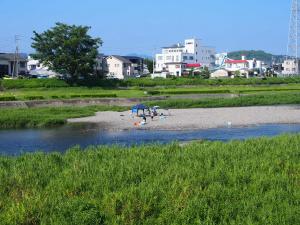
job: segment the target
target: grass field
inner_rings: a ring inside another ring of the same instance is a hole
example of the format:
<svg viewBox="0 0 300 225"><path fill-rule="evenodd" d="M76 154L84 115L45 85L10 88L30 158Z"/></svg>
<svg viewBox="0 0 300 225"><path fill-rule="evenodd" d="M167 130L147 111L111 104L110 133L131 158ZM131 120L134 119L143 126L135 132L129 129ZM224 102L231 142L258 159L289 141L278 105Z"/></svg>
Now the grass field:
<svg viewBox="0 0 300 225"><path fill-rule="evenodd" d="M278 78L254 78L246 79L242 78L228 79L212 79L190 78L179 78L161 79L141 78L137 79L135 78L123 80L94 80L80 81L78 86L99 87L111 88L116 87L144 87L167 86L173 86L196 85L207 85L211 86L226 85L259 85L266 84L264 85L281 84L300 83L300 77L296 77ZM21 79L19 80L6 80L0 81L0 85L7 89L28 88L36 88L45 87L50 88L63 87L67 87L70 85L65 82L61 80L51 79Z"/></svg>
<svg viewBox="0 0 300 225"><path fill-rule="evenodd" d="M111 89L99 88L78 87L40 88L32 88L10 89L0 92L0 101L29 100L58 99L90 98L120 97L121 98L139 98L154 95L158 96L159 95L168 96L177 95L200 94L252 94L263 93L294 92L300 92L300 84L287 84L285 85L263 85L257 86L247 85L243 86L239 85L235 86L230 85L224 86L209 86L187 87L181 87L173 88L175 87L155 88L143 88L133 87L126 89Z"/></svg>
<svg viewBox="0 0 300 225"><path fill-rule="evenodd" d="M246 96L242 96L234 98L218 98L198 99L200 100L194 99L173 99L158 101L145 102L148 106L153 106L157 105L163 108L175 108L179 109L184 108L208 108L231 107L255 106L274 105L281 105L296 104L300 104L300 92L294 93L287 93L265 94L267 93L261 94L255 94Z"/></svg>
<svg viewBox="0 0 300 225"><path fill-rule="evenodd" d="M95 112L100 111L123 111L129 108L124 107L112 106L89 106L87 107L60 107L38 108L33 108L25 109L21 108L17 109L0 109L0 129L23 128L27 128L50 127L62 125L66 123L68 118L72 118L83 117L94 115Z"/></svg>
<svg viewBox="0 0 300 225"><path fill-rule="evenodd" d="M181 147L177 144L126 148L118 147L91 147L83 151L78 148L71 149L65 154L54 153L50 154L37 153L14 157L0 156L0 220L2 225L39 224L75 225L83 224L87 225L102 224L167 224L203 224L207 225L220 224L232 224L259 225L263 224L282 225L291 225L300 224L300 159L300 136L282 136L270 139L249 140L244 142L235 141L228 143L210 142L196 143Z"/></svg>

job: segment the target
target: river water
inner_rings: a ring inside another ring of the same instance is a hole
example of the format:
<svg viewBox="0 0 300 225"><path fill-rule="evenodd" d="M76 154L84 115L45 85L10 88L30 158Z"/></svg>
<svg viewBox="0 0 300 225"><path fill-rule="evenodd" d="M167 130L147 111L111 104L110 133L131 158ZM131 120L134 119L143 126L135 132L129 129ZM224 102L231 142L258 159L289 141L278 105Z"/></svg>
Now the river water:
<svg viewBox="0 0 300 225"><path fill-rule="evenodd" d="M222 128L201 130L183 131L160 131L138 130L111 132L104 130L100 127L94 125L82 124L80 125L68 125L63 127L50 129L31 129L9 130L0 130L0 154L5 155L17 155L26 152L33 152L38 151L51 152L56 151L63 152L73 146L78 145L84 148L90 145L113 145L115 144L128 146L133 145L137 145L153 143L169 143L174 141L185 142L195 140L229 141L232 140L242 140L264 136L274 136L286 133L300 133L300 124L275 124L233 128Z"/></svg>

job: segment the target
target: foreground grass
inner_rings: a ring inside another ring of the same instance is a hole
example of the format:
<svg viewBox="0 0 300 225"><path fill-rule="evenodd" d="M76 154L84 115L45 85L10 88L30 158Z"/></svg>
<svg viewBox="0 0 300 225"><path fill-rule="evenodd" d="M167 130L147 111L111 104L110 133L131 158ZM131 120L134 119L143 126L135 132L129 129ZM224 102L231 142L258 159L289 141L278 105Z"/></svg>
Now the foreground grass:
<svg viewBox="0 0 300 225"><path fill-rule="evenodd" d="M193 144L182 147L176 144L164 146L151 146L126 148L118 147L91 147L83 151L77 148L70 150L64 154L55 153L51 154L38 153L25 155L18 157L0 157L0 220L2 225L37 224L53 224L66 225L83 224L87 225L102 224L179 224L270 224L274 225L291 224L300 224L300 188L300 135L296 136L283 136L271 139L261 139L242 142L237 141L228 143L208 142Z"/></svg>
<svg viewBox="0 0 300 225"><path fill-rule="evenodd" d="M87 107L60 107L38 108L32 108L26 109L22 108L18 109L0 109L0 128L4 129L13 128L27 128L46 127L57 126L62 125L66 123L68 118L73 118L90 116L94 115L98 111L123 111L129 108L128 107L108 106L89 106Z"/></svg>

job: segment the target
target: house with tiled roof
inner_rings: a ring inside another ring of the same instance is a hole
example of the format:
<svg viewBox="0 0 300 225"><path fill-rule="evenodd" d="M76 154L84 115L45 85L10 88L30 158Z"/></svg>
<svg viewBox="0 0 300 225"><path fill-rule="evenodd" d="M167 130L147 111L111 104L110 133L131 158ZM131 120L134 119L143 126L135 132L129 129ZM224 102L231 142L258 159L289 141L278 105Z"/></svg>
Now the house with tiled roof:
<svg viewBox="0 0 300 225"><path fill-rule="evenodd" d="M121 79L121 80L126 78L133 77L134 75L134 68L131 61L128 59L124 57L116 55L111 55L106 58L107 72L108 70L107 78L114 79Z"/></svg>

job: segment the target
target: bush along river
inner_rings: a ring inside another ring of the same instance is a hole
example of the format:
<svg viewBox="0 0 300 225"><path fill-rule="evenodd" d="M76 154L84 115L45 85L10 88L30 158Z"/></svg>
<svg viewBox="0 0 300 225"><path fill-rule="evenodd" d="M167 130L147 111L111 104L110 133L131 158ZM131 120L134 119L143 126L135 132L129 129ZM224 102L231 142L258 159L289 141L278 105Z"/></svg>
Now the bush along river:
<svg viewBox="0 0 300 225"><path fill-rule="evenodd" d="M104 130L103 128L89 124L78 124L76 125L68 125L60 128L42 129L29 129L7 130L0 130L0 155L17 155L28 152L37 152L35 151L51 152L56 151L63 152L71 147L78 145L83 148L92 145L122 145L126 146L158 143L163 144L173 142L187 142L195 140L225 141L236 140L242 140L264 136L269 137L287 133L300 133L300 124L274 124L232 128L221 128L200 130L182 131L167 131L145 130L110 131Z"/></svg>

